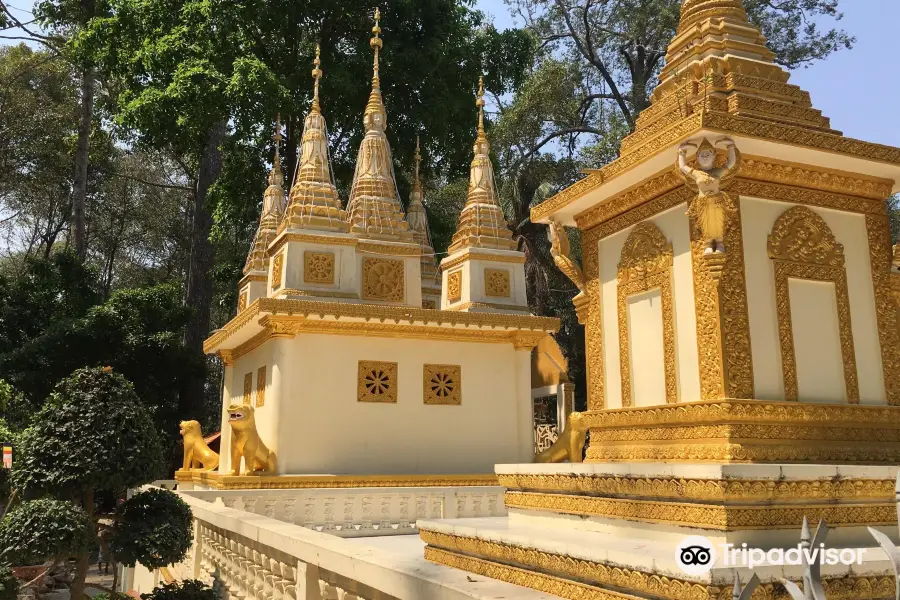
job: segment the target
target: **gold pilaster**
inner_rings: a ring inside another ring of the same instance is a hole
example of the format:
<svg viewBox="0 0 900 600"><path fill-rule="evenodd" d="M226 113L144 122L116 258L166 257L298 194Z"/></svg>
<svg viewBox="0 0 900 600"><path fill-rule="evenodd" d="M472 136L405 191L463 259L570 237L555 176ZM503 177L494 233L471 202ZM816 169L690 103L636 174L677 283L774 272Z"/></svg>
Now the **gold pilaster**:
<svg viewBox="0 0 900 600"><path fill-rule="evenodd" d="M599 243L603 233L598 226L583 232L582 238L582 249L584 273L587 283L587 299L588 307L585 328L585 338L588 406L589 410L601 410L605 407L604 388L604 373L602 311L602 288L599 277Z"/></svg>
<svg viewBox="0 0 900 600"><path fill-rule="evenodd" d="M891 273L892 263L889 220L886 215L866 214L866 224L870 254L870 261L873 283L886 394L888 403L893 406L900 406L900 321L900 270L896 273Z"/></svg>

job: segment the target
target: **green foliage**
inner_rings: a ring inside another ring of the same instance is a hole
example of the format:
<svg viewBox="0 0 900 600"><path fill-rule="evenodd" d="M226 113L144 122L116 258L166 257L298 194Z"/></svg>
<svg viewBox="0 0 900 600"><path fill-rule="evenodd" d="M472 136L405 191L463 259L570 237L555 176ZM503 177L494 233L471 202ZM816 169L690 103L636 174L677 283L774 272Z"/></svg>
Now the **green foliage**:
<svg viewBox="0 0 900 600"><path fill-rule="evenodd" d="M133 567L137 561L151 570L175 563L183 559L192 544L192 514L188 505L175 494L166 490L154 488L138 493L120 506L117 512L118 517L110 547L118 562Z"/></svg>
<svg viewBox="0 0 900 600"><path fill-rule="evenodd" d="M14 461L18 450L18 444L19 436L9 428L5 420L0 417L0 446L7 444L13 445L14 451ZM0 503L5 503L12 491L10 477L10 471L4 468L0 467ZM4 382L0 379L0 393L2 393Z"/></svg>
<svg viewBox="0 0 900 600"><path fill-rule="evenodd" d="M155 588L151 593L141 594L141 600L216 600L216 595L212 588L198 580L184 580L180 582L163 584Z"/></svg>
<svg viewBox="0 0 900 600"><path fill-rule="evenodd" d="M32 426L22 436L20 456L14 465L13 476L16 486L28 493L45 492L66 497L77 496L89 490L120 490L146 484L161 473L163 452L160 439L149 413L137 397L131 383L120 374L100 368L85 368L77 371L58 384L48 403L37 415Z"/></svg>
<svg viewBox="0 0 900 600"><path fill-rule="evenodd" d="M894 195L890 197L886 201L890 225L892 244L896 244L900 243L900 195Z"/></svg>
<svg viewBox="0 0 900 600"><path fill-rule="evenodd" d="M11 567L4 564L0 564L0 600L16 600L19 587L19 583L17 579L13 574Z"/></svg>
<svg viewBox="0 0 900 600"><path fill-rule="evenodd" d="M54 559L64 559L90 550L93 538L92 525L89 517L84 510L70 502L45 498L23 502L12 509L0 523L0 561L21 565L39 564L44 561Z"/></svg>

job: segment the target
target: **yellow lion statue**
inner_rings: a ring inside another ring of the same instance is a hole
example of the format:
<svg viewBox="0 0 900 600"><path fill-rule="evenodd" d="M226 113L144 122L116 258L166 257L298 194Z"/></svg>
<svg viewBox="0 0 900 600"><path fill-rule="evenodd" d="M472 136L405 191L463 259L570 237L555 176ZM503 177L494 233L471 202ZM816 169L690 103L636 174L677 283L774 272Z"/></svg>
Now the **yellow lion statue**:
<svg viewBox="0 0 900 600"><path fill-rule="evenodd" d="M244 458L244 474L275 474L277 466L275 453L269 450L260 438L256 428L254 407L247 405L237 405L233 404L228 407L229 421L232 428L231 451L231 475L240 475L241 459Z"/></svg>
<svg viewBox="0 0 900 600"><path fill-rule="evenodd" d="M557 463L567 460L573 463L583 462L583 450L587 435L587 430L583 414L578 412L572 412L569 416L563 431L555 442L548 448L536 455L535 461L539 463Z"/></svg>
<svg viewBox="0 0 900 600"><path fill-rule="evenodd" d="M180 424L180 432L183 438L184 451L183 458L183 470L190 470L192 469L210 471L216 469L219 463L219 455L210 449L203 438L199 422L195 420L183 421Z"/></svg>

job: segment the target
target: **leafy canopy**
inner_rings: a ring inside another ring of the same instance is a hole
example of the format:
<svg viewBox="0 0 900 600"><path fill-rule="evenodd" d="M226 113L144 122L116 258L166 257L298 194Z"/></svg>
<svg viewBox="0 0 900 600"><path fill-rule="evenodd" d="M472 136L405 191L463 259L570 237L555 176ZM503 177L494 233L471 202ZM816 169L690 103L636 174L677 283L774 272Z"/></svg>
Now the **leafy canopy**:
<svg viewBox="0 0 900 600"><path fill-rule="evenodd" d="M14 575L11 568L7 565L0 565L0 600L16 600L19 587L18 579Z"/></svg>
<svg viewBox="0 0 900 600"><path fill-rule="evenodd" d="M121 505L117 511L117 520L110 546L111 551L120 563L133 567L137 561L149 569L154 569L178 562L184 558L192 543L192 514L188 505L175 494L164 489L154 488L136 494Z"/></svg>
<svg viewBox="0 0 900 600"><path fill-rule="evenodd" d="M162 444L149 412L140 402L131 383L120 374L101 368L82 368L58 384L49 401L36 417L32 426L22 436L20 458L14 465L13 476L16 486L28 493L43 492L65 497L93 490L116 491L145 484L156 478L162 470Z"/></svg>
<svg viewBox="0 0 900 600"><path fill-rule="evenodd" d="M10 511L0 523L0 561L23 565L38 564L47 560L62 559L88 551L93 541L92 523L86 512L78 506L68 501L45 498L23 502Z"/></svg>
<svg viewBox="0 0 900 600"><path fill-rule="evenodd" d="M173 583L167 583L154 588L152 592L141 595L141 600L217 600L217 596L213 589L204 583L198 580L182 580L184 581Z"/></svg>

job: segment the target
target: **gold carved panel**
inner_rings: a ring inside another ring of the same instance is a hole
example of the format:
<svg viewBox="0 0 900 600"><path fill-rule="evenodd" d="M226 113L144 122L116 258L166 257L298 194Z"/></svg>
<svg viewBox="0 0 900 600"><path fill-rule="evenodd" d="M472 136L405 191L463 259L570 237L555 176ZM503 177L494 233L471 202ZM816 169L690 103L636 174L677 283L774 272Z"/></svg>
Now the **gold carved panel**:
<svg viewBox="0 0 900 600"><path fill-rule="evenodd" d="M424 403L432 405L461 405L461 367L457 365L443 365L425 364L423 368Z"/></svg>
<svg viewBox="0 0 900 600"><path fill-rule="evenodd" d="M250 372L245 374L244 378L242 404L247 405L251 405L251 400L253 381L253 374L254 373Z"/></svg>
<svg viewBox="0 0 900 600"><path fill-rule="evenodd" d="M602 233L600 227L593 227L582 234L583 269L586 281L589 302L587 321L585 327L585 339L588 406L589 410L601 410L605 408L604 389L605 377L603 355L602 307L601 286L599 278L599 243Z"/></svg>
<svg viewBox="0 0 900 600"><path fill-rule="evenodd" d="M358 361L358 402L397 403L397 384L398 363L394 362L366 361Z"/></svg>
<svg viewBox="0 0 900 600"><path fill-rule="evenodd" d="M329 253L309 251L304 251L304 283L319 284L333 284L335 281L335 257L334 253Z"/></svg>
<svg viewBox="0 0 900 600"><path fill-rule="evenodd" d="M664 375L667 403L678 402L675 353L676 349L671 271L673 259L673 248L659 229L651 222L645 221L638 224L628 236L622 250L617 276L617 297L620 368L622 383L622 408L632 407L632 388L627 307L628 297L659 288L662 306L664 363Z"/></svg>
<svg viewBox="0 0 900 600"><path fill-rule="evenodd" d="M239 293L238 304L238 313L246 309L248 302L248 290L244 290Z"/></svg>
<svg viewBox="0 0 900 600"><path fill-rule="evenodd" d="M850 306L847 286L843 247L836 239L828 226L820 216L804 206L796 206L787 210L779 216L768 239L768 253L773 262L775 282L776 308L779 329L785 400L798 401L798 388L789 289L789 279L793 278L834 283L837 307L839 334L847 399L849 403L858 404L860 400L851 323Z"/></svg>
<svg viewBox="0 0 900 600"><path fill-rule="evenodd" d="M265 402L266 380L266 373L267 369L265 365L257 369L256 390L256 407L258 408L264 406Z"/></svg>
<svg viewBox="0 0 900 600"><path fill-rule="evenodd" d="M460 300L462 296L462 270L457 270L448 274L448 288L447 293L449 302L456 302Z"/></svg>
<svg viewBox="0 0 900 600"><path fill-rule="evenodd" d="M510 297L511 293L510 278L510 274L508 270L502 269L495 269L485 268L484 275L485 295L492 297Z"/></svg>
<svg viewBox="0 0 900 600"><path fill-rule="evenodd" d="M275 290L279 289L282 285L283 273L284 253L282 252L276 255L273 259L272 272L272 289Z"/></svg>
<svg viewBox="0 0 900 600"><path fill-rule="evenodd" d="M900 244L893 248L893 262L890 244L890 231L889 220L885 214L879 215L866 215L866 224L869 244L870 258L882 359L884 379L888 405L900 406Z"/></svg>
<svg viewBox="0 0 900 600"><path fill-rule="evenodd" d="M404 261L369 257L364 257L362 263L362 295L364 299L394 302L404 302L405 279Z"/></svg>

